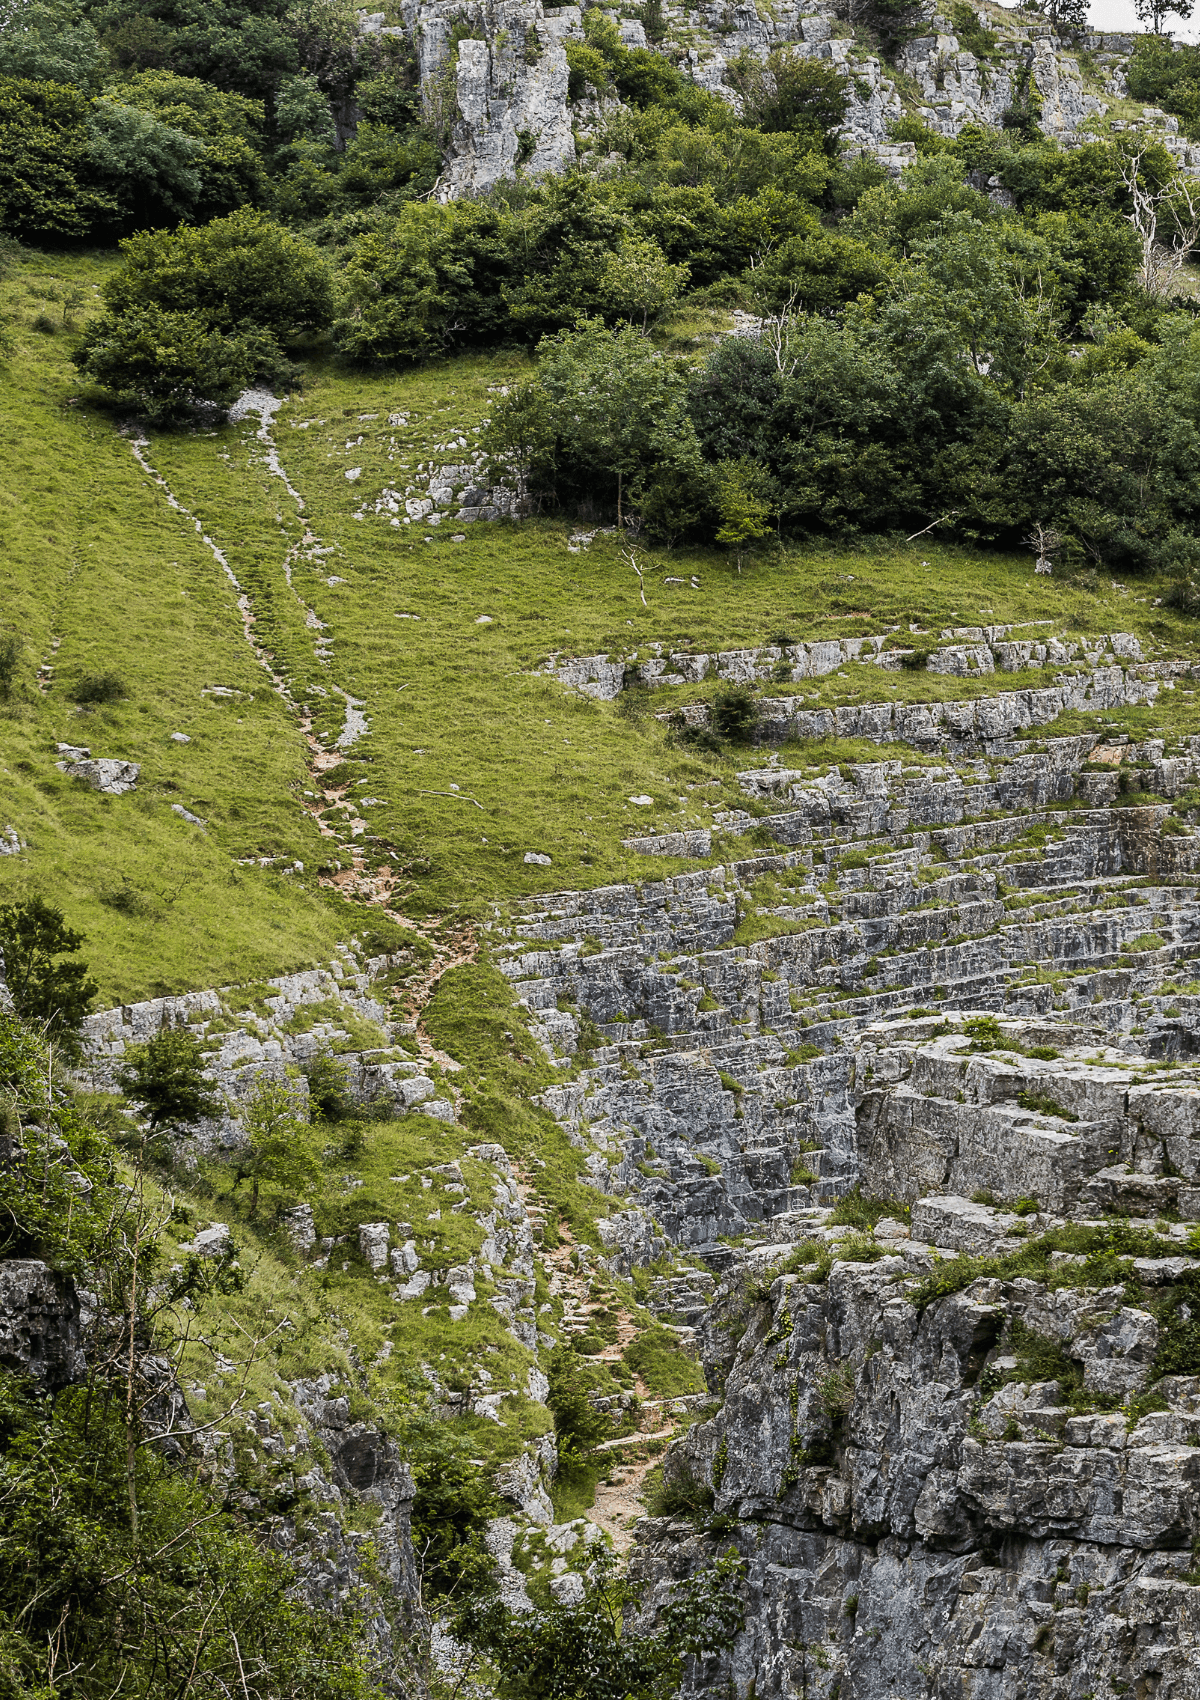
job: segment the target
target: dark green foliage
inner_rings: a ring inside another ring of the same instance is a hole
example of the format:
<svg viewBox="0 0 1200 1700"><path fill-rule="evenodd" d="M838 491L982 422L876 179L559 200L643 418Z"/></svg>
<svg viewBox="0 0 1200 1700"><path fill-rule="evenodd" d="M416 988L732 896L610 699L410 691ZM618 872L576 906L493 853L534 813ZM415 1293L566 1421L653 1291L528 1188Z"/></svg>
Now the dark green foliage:
<svg viewBox="0 0 1200 1700"><path fill-rule="evenodd" d="M551 1605L546 1612L513 1613L494 1598L471 1601L453 1620L453 1634L489 1657L497 1668L499 1700L640 1700L663 1700L678 1688L685 1661L711 1658L730 1646L745 1620L738 1584L744 1573L744 1563L733 1550L674 1589L649 1635L621 1629L622 1610L637 1603L637 1590L613 1577L615 1561L602 1550L595 1563L596 1578L578 1606Z"/></svg>
<svg viewBox="0 0 1200 1700"><path fill-rule="evenodd" d="M105 67L103 49L92 24L81 18L68 0L34 0L8 13L0 40L0 76L73 85L85 90L96 86Z"/></svg>
<svg viewBox="0 0 1200 1700"><path fill-rule="evenodd" d="M846 77L825 61L804 57L787 47L774 50L763 64L747 52L729 65L730 80L742 96L747 121L764 131L797 133L835 158L838 151L838 132L845 118L848 101Z"/></svg>
<svg viewBox="0 0 1200 1700"><path fill-rule="evenodd" d="M269 96L282 78L300 69L299 45L282 0L168 0L103 0L94 10L105 44L121 67L138 70L165 70L204 81L222 89L261 99Z"/></svg>
<svg viewBox="0 0 1200 1700"><path fill-rule="evenodd" d="M96 705L117 702L125 697L125 685L119 676L111 671L95 674L82 674L67 693L70 699L80 705Z"/></svg>
<svg viewBox="0 0 1200 1700"><path fill-rule="evenodd" d="M722 340L703 367L689 381L689 411L705 458L715 461L746 456L765 459L770 437L771 422L781 394L781 379L771 350L761 342L736 337Z"/></svg>
<svg viewBox="0 0 1200 1700"><path fill-rule="evenodd" d="M105 285L104 296L111 313L119 315L151 306L164 312L197 315L208 327L231 331L249 324L269 331L282 340L329 323L333 290L328 265L314 245L258 212L247 208L198 228L143 233L122 243L123 265Z"/></svg>
<svg viewBox="0 0 1200 1700"><path fill-rule="evenodd" d="M714 733L721 739L734 744L745 744L752 741L759 714L758 703L750 689L745 686L733 685L725 687L713 697L710 709L710 720Z"/></svg>
<svg viewBox="0 0 1200 1700"><path fill-rule="evenodd" d="M117 402L134 407L156 422L167 423L185 415L202 402L225 407L255 380L287 379L288 366L272 333L252 325L233 334L210 328L200 314L164 311L153 305L95 319L72 358L81 371L110 393Z"/></svg>
<svg viewBox="0 0 1200 1700"><path fill-rule="evenodd" d="M285 1559L263 1548L151 1446L135 1450L139 1520L136 1540L129 1523L126 1434L121 1397L101 1387L70 1388L51 1403L10 1374L0 1377L0 1491L6 1510L0 1529L0 1626L4 1635L5 1692L22 1698L53 1691L86 1700L104 1700L117 1690L165 1700L190 1684L192 1691L241 1693L239 1668L262 1700L366 1700L378 1691L365 1666L360 1628L352 1610L335 1619L291 1598L292 1569Z"/></svg>
<svg viewBox="0 0 1200 1700"><path fill-rule="evenodd" d="M550 1384L547 1402L554 1418L560 1458L568 1469L581 1463L600 1440L611 1435L613 1427L607 1414L598 1411L587 1397L591 1384L578 1355L570 1346L559 1345L551 1352L547 1368Z"/></svg>
<svg viewBox="0 0 1200 1700"><path fill-rule="evenodd" d="M619 523L629 504L666 480L685 485L700 474L700 454L686 409L686 377L679 363L665 358L631 326L611 332L597 319L541 342L538 376L499 401L483 439L487 451L498 459L521 455L529 461L531 485L548 499L577 505L586 500L615 508Z"/></svg>
<svg viewBox="0 0 1200 1700"><path fill-rule="evenodd" d="M973 7L964 0L955 0L950 11L951 24L962 49L980 58L986 59L994 54L997 44L997 36L981 22Z"/></svg>
<svg viewBox="0 0 1200 1700"><path fill-rule="evenodd" d="M305 1123L297 1112L297 1099L284 1083L262 1080L243 1115L248 1144L238 1150L235 1161L235 1187L248 1178L251 1183L250 1219L257 1215L261 1187L266 1186L283 1195L281 1203L311 1196L320 1177L320 1166Z"/></svg>
<svg viewBox="0 0 1200 1700"><path fill-rule="evenodd" d="M303 1068L308 1083L310 1111L326 1122L335 1123L349 1120L358 1108L349 1092L349 1071L347 1065L326 1049L315 1054Z"/></svg>
<svg viewBox="0 0 1200 1700"><path fill-rule="evenodd" d="M55 1267L76 1271L97 1243L112 1197L113 1167L111 1147L69 1099L50 1090L51 1067L45 1042L33 1029L7 1012L0 1011L0 1255L7 1257L41 1257Z"/></svg>
<svg viewBox="0 0 1200 1700"><path fill-rule="evenodd" d="M674 1466L669 1480L665 1474L647 1498L647 1510L650 1516L701 1520L712 1511L715 1497L714 1490L697 1480L686 1467L681 1464ZM714 1466L714 1482L718 1472Z"/></svg>
<svg viewBox="0 0 1200 1700"><path fill-rule="evenodd" d="M125 1053L124 1066L116 1078L122 1090L146 1110L152 1132L168 1126L180 1132L219 1112L220 1100L203 1071L206 1059L195 1036L182 1027L164 1027L144 1044L132 1047Z"/></svg>
<svg viewBox="0 0 1200 1700"><path fill-rule="evenodd" d="M471 1593L486 1586L495 1564L482 1543L488 1520L502 1514L505 1507L488 1479L471 1460L472 1447L468 1436L429 1412L407 1412L399 1424L397 1440L410 1465L417 1490L412 1519L413 1544L422 1570L422 1587L426 1601Z"/></svg>
<svg viewBox="0 0 1200 1700"><path fill-rule="evenodd" d="M255 1694L262 1700L378 1700L380 1691L354 1600L330 1616L295 1597L295 1567L265 1543L198 1478L202 1457L190 1458L181 1438L155 1445L150 1422L175 1346L170 1309L206 1294L233 1294L244 1286L232 1245L220 1259L191 1257L167 1272L137 1173L119 1172L107 1137L59 1085L62 1069L35 1028L0 1010L0 1256L41 1258L95 1292L84 1360L56 1394L7 1370L0 1372L0 1624L4 1694L20 1700L55 1694L75 1700L110 1700L114 1692L165 1700L182 1694Z"/></svg>
<svg viewBox="0 0 1200 1700"><path fill-rule="evenodd" d="M281 352L280 341L327 323L333 307L328 266L313 245L249 208L197 229L145 232L121 244L125 263L106 285L107 312L92 323L72 358L82 371L122 400L131 401L154 418L169 419L204 401L224 406L255 379L286 383L292 371Z"/></svg>
<svg viewBox="0 0 1200 1700"><path fill-rule="evenodd" d="M1061 1396L1067 1402L1080 1391L1082 1383L1082 1368L1069 1358L1060 1340L1041 1334L1030 1328L1019 1318L1014 1318L1008 1343L1012 1355L1017 1359L1017 1367L1008 1377L1029 1384L1053 1380L1059 1383Z"/></svg>
<svg viewBox="0 0 1200 1700"><path fill-rule="evenodd" d="M14 634L6 634L0 641L0 701L7 702L11 699L19 662L23 652L23 647L19 638Z"/></svg>
<svg viewBox="0 0 1200 1700"><path fill-rule="evenodd" d="M1200 1374L1200 1269L1185 1274L1162 1298L1150 1303L1160 1330L1160 1338L1153 1365L1154 1378L1166 1375L1183 1375L1192 1376Z"/></svg>
<svg viewBox="0 0 1200 1700"><path fill-rule="evenodd" d="M39 1024L53 1041L73 1056L79 1052L78 1030L98 987L89 977L86 964L72 956L86 942L84 936L67 926L63 912L37 896L24 903L0 906L0 950L4 979L17 1014L25 1021Z"/></svg>

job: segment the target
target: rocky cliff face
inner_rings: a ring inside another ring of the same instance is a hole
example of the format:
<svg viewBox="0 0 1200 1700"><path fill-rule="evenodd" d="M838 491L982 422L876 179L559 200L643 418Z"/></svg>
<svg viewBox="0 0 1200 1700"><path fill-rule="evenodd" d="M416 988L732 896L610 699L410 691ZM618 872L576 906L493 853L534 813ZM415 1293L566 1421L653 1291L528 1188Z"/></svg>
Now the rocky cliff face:
<svg viewBox="0 0 1200 1700"><path fill-rule="evenodd" d="M985 33L970 51L947 17L931 7L925 32L905 42L893 66L864 48L835 3L803 5L784 0L767 8L749 4L664 7L664 38L648 44L642 22L615 15L626 46L653 46L702 87L739 106L726 74L731 60L744 52L761 59L780 46L839 67L849 80L845 140L897 167L914 156L913 145L890 141L890 124L909 111L939 133L953 137L968 123L998 127L1009 110L1029 110L1045 133L1071 146L1127 94L1123 72L1135 41L1120 35L1057 36L1043 21L997 5L973 7ZM521 171L537 174L600 161L594 150L597 120L617 103L569 95L565 43L584 40L581 10L575 6L545 7L540 0L433 0L404 0L402 25L386 26L384 13L364 15L363 29L409 34L416 44L427 109L446 138L447 158L438 193L445 199L477 193ZM1151 107L1113 117L1121 128L1143 128L1165 142L1185 167L1198 163L1173 118Z"/></svg>
<svg viewBox="0 0 1200 1700"><path fill-rule="evenodd" d="M665 1474L698 1515L642 1521L631 1561L650 1615L669 1584L732 1542L747 1558L747 1626L726 1662L688 1675L688 1693L877 1700L937 1694L1196 1697L1200 1650L1200 1021L1197 801L1200 740L1170 734L1171 708L1195 690L1196 670L1119 632L1083 639L1037 626L921 633L927 664L899 695L882 695L909 647L903 634L697 655L553 657L561 687L599 697L682 688L707 677L770 685L736 788L693 833L647 828L629 846L684 867L657 880L539 896L494 916L484 940L559 1075L538 1100L577 1149L595 1202L602 1256L582 1244L547 1251L529 1181L500 1143L466 1145L452 1162L432 1149L416 1183L462 1224L462 1250L433 1266L418 1249L412 1223L362 1218L356 1237L365 1275L396 1306L449 1298L445 1327L499 1316L510 1345L456 1388L423 1365L445 1409L502 1424L506 1399L548 1396L539 1354L583 1326L591 1272L619 1278L685 1250L692 1261L648 1278L648 1307L700 1358L709 1391L672 1407L693 1425L666 1453ZM213 1070L233 1098L369 1019L382 1043L352 1057L362 1079L461 1133L455 1075L393 1046L415 1040L378 997L387 963L278 980L256 1014L232 991L108 1012L88 1026L98 1083L129 1041L183 1016L214 1041ZM355 1421L332 1382L315 1377L292 1395L329 1462L300 1485L325 1506L323 1530L279 1522L278 1539L302 1547L311 1596L338 1597L357 1577L357 1540L338 1509L360 1494L376 1505L389 1598L379 1636L416 1621L407 1473L384 1437ZM489 1533L508 1603L527 1610L530 1543L553 1557L552 1590L578 1598L591 1531L552 1520L553 1439L545 1432L496 1478L513 1509ZM881 688L839 708L812 702L813 683L866 662ZM297 1252L319 1270L336 1254L302 1208L289 1219ZM1154 706L1161 736L1119 731L1119 716ZM878 760L837 762L837 738L876 742ZM685 702L669 712L680 732L705 727L706 704ZM1057 726L1078 713L1105 716L1105 730ZM854 1188L889 1204L867 1212ZM263 1449L277 1442L264 1407Z"/></svg>
<svg viewBox="0 0 1200 1700"><path fill-rule="evenodd" d="M768 853L639 886L557 895L527 904L500 959L551 1050L584 1066L543 1100L585 1151L594 1182L621 1202L602 1227L619 1268L650 1260L671 1242L696 1251L714 1274L659 1281L653 1303L698 1350L719 1411L670 1448L665 1475L694 1506L711 1493L710 1512L640 1524L630 1572L646 1584L646 1621L670 1584L732 1544L747 1558L747 1624L729 1659L690 1673L688 1694L841 1696L1197 1694L1200 1659L1200 1371L1200 1083L1197 1078L1195 838L1182 797L1196 781L1194 747L1052 733L1068 705L1166 701L1193 681L1172 662L1149 663L1122 633L1063 653L1005 630L945 632L928 666L966 679L1032 664L1065 665L1053 686L931 701L809 709L795 693L762 699L759 760L739 777L747 807L717 812L713 830L753 836ZM705 656L557 659L550 665L572 689L605 695L719 674L731 682L791 678L791 693L852 659L831 644ZM791 769L770 753L774 741L842 736L888 740L891 760ZM852 1187L894 1201L874 1227L833 1226L830 1207ZM714 834L648 833L630 845L673 856L712 854ZM900 665L879 642L855 640L883 668Z"/></svg>

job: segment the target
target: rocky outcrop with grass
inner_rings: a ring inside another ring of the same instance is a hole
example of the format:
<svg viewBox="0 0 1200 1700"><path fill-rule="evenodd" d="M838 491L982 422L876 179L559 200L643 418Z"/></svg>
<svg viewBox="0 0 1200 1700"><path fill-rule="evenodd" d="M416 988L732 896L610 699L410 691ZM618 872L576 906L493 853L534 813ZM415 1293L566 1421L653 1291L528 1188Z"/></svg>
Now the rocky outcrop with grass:
<svg viewBox="0 0 1200 1700"><path fill-rule="evenodd" d="M1200 1656L1200 1038L1195 749L1167 732L1172 692L1192 688L1188 667L1148 663L1120 638L1079 650L1039 726L1037 692L885 704L894 758L820 767L818 743L795 743L799 713L829 713L825 735L864 735L873 709L803 710L795 697L752 699L764 748L739 777L748 805L715 821L709 851L752 839L758 853L647 883L531 899L502 931L499 960L547 1050L572 1077L541 1097L582 1152L593 1184L615 1201L604 1235L618 1271L684 1247L711 1272L656 1281L651 1303L700 1357L717 1410L669 1448L656 1512L639 1525L630 1573L645 1584L645 1622L673 1583L733 1544L747 1560L747 1624L729 1659L693 1671L685 1692L872 1697L1018 1683L1028 1691L1195 1695ZM1149 691L1161 699L1163 738L1053 732L1073 693L1120 707ZM695 677L770 682L784 662L799 683L814 657L778 647L697 667ZM597 665L554 662L570 689L606 688ZM617 690L652 687L661 662L620 665ZM786 767L770 751L776 719L810 763ZM977 634L991 671L1009 634ZM695 705L708 726L720 694Z"/></svg>
<svg viewBox="0 0 1200 1700"><path fill-rule="evenodd" d="M927 10L924 23L906 29L891 62L869 46L838 5L779 4L768 8L663 6L648 26L635 17L620 20L621 41L628 48L654 48L700 86L741 110L736 67L746 58L762 61L779 49L835 67L847 77L848 105L842 134L850 145L876 154L894 169L916 156L913 143L892 140L893 122L911 113L941 136L956 137L967 125L1023 124L1072 146L1126 98L1124 73L1135 42L1129 35L1059 34L1042 17L996 6L958 5ZM585 44L582 12L577 6L543 7L540 0L463 7L441 1L405 6L403 27L417 43L427 109L448 150L438 192L445 198L478 193L519 172L561 171L577 164L602 166L605 122L621 109L620 95L577 82L568 63L567 46ZM1119 122L1161 140L1185 168L1197 164L1196 150L1179 133L1179 121L1150 106L1127 114L1123 103ZM364 30L398 32L380 13L365 16Z"/></svg>

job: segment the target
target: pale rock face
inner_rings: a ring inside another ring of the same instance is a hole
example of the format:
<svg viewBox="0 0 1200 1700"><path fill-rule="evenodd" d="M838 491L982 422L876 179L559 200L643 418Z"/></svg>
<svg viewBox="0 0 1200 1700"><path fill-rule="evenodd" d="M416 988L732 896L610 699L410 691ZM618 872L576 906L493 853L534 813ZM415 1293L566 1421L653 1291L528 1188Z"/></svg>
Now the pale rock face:
<svg viewBox="0 0 1200 1700"><path fill-rule="evenodd" d="M519 173L563 172L576 162L578 134L587 163L599 163L587 145L618 101L589 92L570 102L564 42L583 39L580 10L570 6L544 11L540 0L407 1L403 27L385 27L382 13L359 16L363 33L409 34L416 44L428 115L447 137L446 162L437 193L443 201L479 193ZM1077 52L1103 47L1109 99L1125 96L1124 69L1133 38L1092 36L1079 43L1055 37L1045 22L1013 12L998 30L998 51L984 63L964 49L944 16L931 15L928 32L903 44L897 68L918 85L923 102L919 113L935 132L955 137L967 123L998 127L1007 109L1033 99L1042 131L1071 143L1091 117L1104 115L1108 101L1084 89ZM807 13L802 6L782 0L768 9L748 4L669 9L667 48L684 74L740 111L741 100L727 78L729 63L743 52L761 60L778 47L841 68L848 77L848 105L842 134L852 147L868 150L897 175L916 155L912 145L891 142L890 125L905 111L891 69L845 36L834 4ZM1154 121L1171 153L1186 167L1200 165L1200 152L1177 134L1177 122L1159 114ZM629 48L652 47L639 20L617 19L622 41ZM461 36L451 59L451 31Z"/></svg>
<svg viewBox="0 0 1200 1700"><path fill-rule="evenodd" d="M927 1248L866 1265L835 1264L827 1282L809 1287L785 1275L760 1303L735 1280L718 1292L707 1337L740 1326L745 1330L724 1379L724 1408L669 1451L665 1469L715 1483L717 1513L731 1519L716 1542L663 1519L640 1524L631 1572L648 1584L646 1611L662 1598L665 1585L734 1542L748 1561L746 1628L727 1665L739 1688L783 1700L808 1686L828 1696L833 1680L857 1700L925 1694L925 1681L953 1682L1001 1652L1010 1677L1030 1682L1061 1657L1077 1680L1133 1680L1152 1667L1176 1700L1193 1698L1200 1641L1200 1603L1183 1579L1200 1521L1200 1377L1159 1382L1171 1405L1131 1428L1123 1414L1074 1417L1058 1403L1058 1382L1006 1384L989 1394L988 1367L1004 1365L995 1343L1012 1317L1046 1326L1046 1302L1073 1299L1076 1324L1108 1307L1109 1317L1065 1348L1078 1361L1110 1365L1112 1390L1140 1387L1157 1330L1146 1311L1111 1305L1124 1292L1048 1294L1034 1282L981 1280L919 1312L903 1298L905 1280L931 1265ZM715 1692L721 1674L711 1665L684 1683L687 1695ZM1120 1620L1152 1623L1154 1643L1114 1633ZM710 1382L720 1384L722 1365L705 1353Z"/></svg>
<svg viewBox="0 0 1200 1700"><path fill-rule="evenodd" d="M385 1222L359 1224L358 1235L360 1250L366 1262L373 1272L377 1273L385 1269L388 1261L389 1239L389 1225Z"/></svg>

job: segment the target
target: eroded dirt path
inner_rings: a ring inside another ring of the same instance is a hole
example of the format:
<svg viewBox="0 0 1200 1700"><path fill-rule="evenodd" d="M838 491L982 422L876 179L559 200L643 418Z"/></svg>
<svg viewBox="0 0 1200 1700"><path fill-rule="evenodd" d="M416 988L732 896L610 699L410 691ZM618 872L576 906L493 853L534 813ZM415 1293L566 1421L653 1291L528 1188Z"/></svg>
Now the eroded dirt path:
<svg viewBox="0 0 1200 1700"><path fill-rule="evenodd" d="M312 637L314 656L327 675L325 693L342 698L344 705L343 728L330 748L315 733L311 708L297 698L290 678L278 665L276 656L257 641L253 601L235 574L226 555L198 517L182 503L149 458L149 438L129 437L134 458L174 511L188 521L232 587L245 640L274 691L291 709L305 746L310 794L299 799L323 839L336 846L339 869L318 874L318 883L357 903L370 905L399 926L419 936L432 951L402 985L392 988L393 1019L415 1039L422 1055L452 1073L461 1066L439 1049L422 1026L421 1015L441 978L448 970L476 959L480 945L476 934L466 927L447 933L438 915L417 922L397 907L408 885L399 868L386 865L378 852L400 861L395 847L380 840L371 859L366 852L367 821L350 795L351 780L330 783L328 775L342 764L346 752L371 732L363 701L332 681L333 644L326 625L295 587L294 568L302 560L311 564L328 553L307 519L305 499L289 478L273 436L272 423L282 403L265 391L246 392L229 412L232 423L258 418L252 438L262 449L254 459L282 483L302 525L300 538L288 545L281 562L282 575Z"/></svg>

